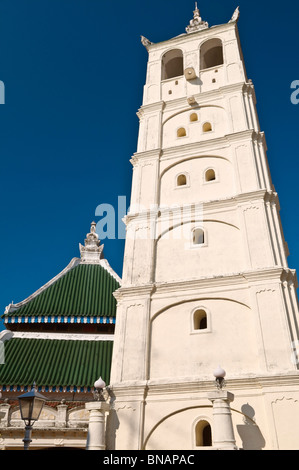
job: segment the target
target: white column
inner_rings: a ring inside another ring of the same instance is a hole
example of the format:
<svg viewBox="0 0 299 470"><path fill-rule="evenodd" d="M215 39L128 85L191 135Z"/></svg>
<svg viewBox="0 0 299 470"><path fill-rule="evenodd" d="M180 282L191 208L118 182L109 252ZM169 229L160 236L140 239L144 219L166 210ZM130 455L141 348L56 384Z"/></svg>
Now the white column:
<svg viewBox="0 0 299 470"><path fill-rule="evenodd" d="M105 450L105 412L109 412L111 406L105 402L96 401L92 402L86 403L85 407L89 412L89 424L87 440L86 445L86 450Z"/></svg>
<svg viewBox="0 0 299 470"><path fill-rule="evenodd" d="M221 390L217 390L209 393L207 398L213 403L213 426L212 431L213 447L218 450L237 450L234 434L231 413L230 404L234 399L234 395L229 392Z"/></svg>

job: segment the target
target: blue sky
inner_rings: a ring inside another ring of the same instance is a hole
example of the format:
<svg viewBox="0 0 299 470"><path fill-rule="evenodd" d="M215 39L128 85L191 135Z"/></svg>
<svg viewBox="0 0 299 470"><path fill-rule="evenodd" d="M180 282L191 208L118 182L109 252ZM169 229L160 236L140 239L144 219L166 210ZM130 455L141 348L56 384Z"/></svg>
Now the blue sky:
<svg viewBox="0 0 299 470"><path fill-rule="evenodd" d="M5 105L0 106L1 260L0 313L12 300L17 304L62 270L73 257L79 256L78 244L83 242L92 220L99 221L94 212L99 204L106 203L117 207L117 196L126 196L129 205L132 169L129 161L136 149L138 129L137 111L141 104L146 71L147 53L139 41L142 34L155 43L184 33L191 17L195 2L183 0L122 1L86 0L0 0L0 78L5 84ZM272 1L218 0L203 0L198 2L202 17L212 26L228 22L238 4L241 12L239 29L248 76L255 85L260 123L268 144L268 158L274 184L279 195L284 233L290 249L289 266L299 268L299 233L297 191L298 183L298 136L299 106L291 103L291 83L299 78L298 56L299 46L298 25L299 3L285 1L283 6ZM124 240L103 240L105 256L120 276L122 271Z"/></svg>

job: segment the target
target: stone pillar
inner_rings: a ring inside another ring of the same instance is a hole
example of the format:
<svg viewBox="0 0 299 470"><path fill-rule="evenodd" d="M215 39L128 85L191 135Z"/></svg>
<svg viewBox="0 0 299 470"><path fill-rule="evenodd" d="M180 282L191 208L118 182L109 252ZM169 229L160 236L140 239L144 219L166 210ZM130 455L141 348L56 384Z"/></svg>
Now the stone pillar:
<svg viewBox="0 0 299 470"><path fill-rule="evenodd" d="M236 445L233 428L230 404L234 399L234 395L229 392L221 390L217 390L209 393L207 398L213 403L213 430L212 434L213 442L213 447L218 450L236 450L238 449Z"/></svg>
<svg viewBox="0 0 299 470"><path fill-rule="evenodd" d="M67 427L67 405L63 403L61 403L61 404L57 406L57 418L55 424L55 426L59 428L63 428Z"/></svg>
<svg viewBox="0 0 299 470"><path fill-rule="evenodd" d="M4 427L8 427L9 425L9 416L10 406L9 404L4 402L4 403L0 405L0 418L1 426Z"/></svg>
<svg viewBox="0 0 299 470"><path fill-rule="evenodd" d="M86 450L105 450L105 443L106 439L105 432L105 412L109 412L110 408L110 405L103 401L96 401L92 402L86 403L85 407L89 412L89 423L87 440L86 445Z"/></svg>

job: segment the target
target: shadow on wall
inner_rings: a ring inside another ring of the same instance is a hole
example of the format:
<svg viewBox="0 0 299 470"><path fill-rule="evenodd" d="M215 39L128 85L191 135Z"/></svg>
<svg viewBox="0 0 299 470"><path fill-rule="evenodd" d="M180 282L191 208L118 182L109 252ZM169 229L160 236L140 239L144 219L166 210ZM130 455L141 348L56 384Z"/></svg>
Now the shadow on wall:
<svg viewBox="0 0 299 470"><path fill-rule="evenodd" d="M259 428L255 422L254 415L255 417L255 412L253 408L247 403L242 406L241 410L243 414L243 419L244 425L237 425L237 430L240 437L242 441L242 450L262 450L266 443L264 438Z"/></svg>

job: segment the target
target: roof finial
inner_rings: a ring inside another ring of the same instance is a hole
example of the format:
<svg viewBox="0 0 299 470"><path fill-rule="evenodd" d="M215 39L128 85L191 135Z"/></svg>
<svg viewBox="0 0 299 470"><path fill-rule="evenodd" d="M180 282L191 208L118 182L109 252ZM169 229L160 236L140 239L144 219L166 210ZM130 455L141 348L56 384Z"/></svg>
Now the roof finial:
<svg viewBox="0 0 299 470"><path fill-rule="evenodd" d="M198 19L200 16L200 11L199 11L197 2L195 2L195 9L193 13L194 13L194 20L197 16Z"/></svg>
<svg viewBox="0 0 299 470"><path fill-rule="evenodd" d="M141 35L141 41L143 45L147 48L149 45L153 44L152 42L145 37Z"/></svg>
<svg viewBox="0 0 299 470"><path fill-rule="evenodd" d="M188 34L194 32L200 31L200 30L208 28L208 23L202 20L202 19L200 16L200 12L198 8L198 4L199 3L195 2L195 9L193 12L193 18L190 22L190 24L191 25L187 26L186 31Z"/></svg>
<svg viewBox="0 0 299 470"><path fill-rule="evenodd" d="M229 23L236 22L238 21L240 14L240 7L238 6L235 10L232 16L231 20L229 20Z"/></svg>
<svg viewBox="0 0 299 470"><path fill-rule="evenodd" d="M99 263L102 256L102 252L105 245L100 245L99 237L96 232L96 223L92 221L90 231L91 232L86 235L85 244L83 247L80 243L79 245L81 256L81 262L91 264Z"/></svg>

